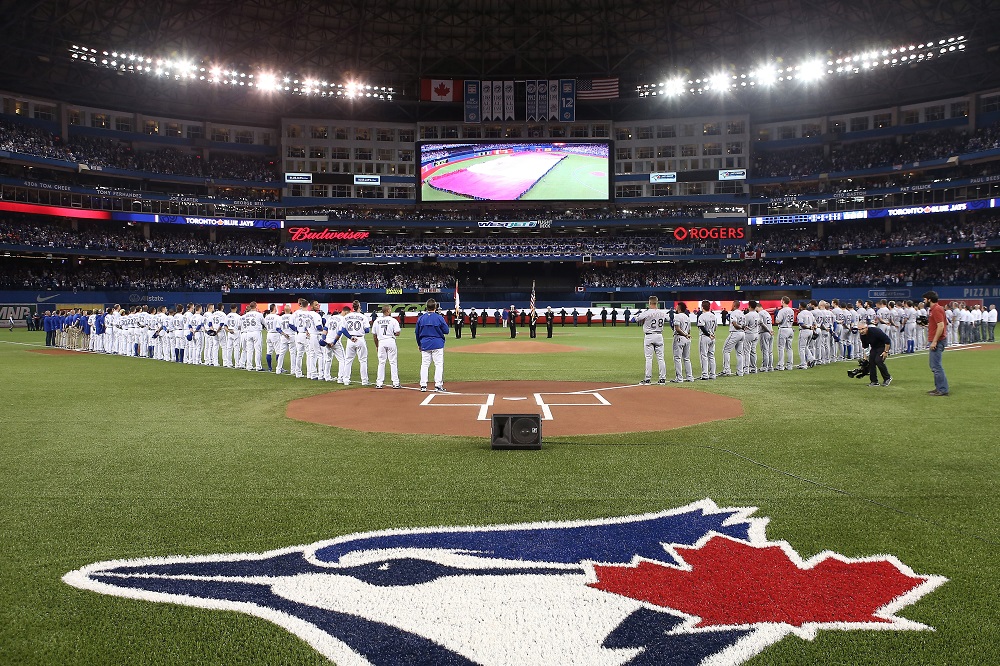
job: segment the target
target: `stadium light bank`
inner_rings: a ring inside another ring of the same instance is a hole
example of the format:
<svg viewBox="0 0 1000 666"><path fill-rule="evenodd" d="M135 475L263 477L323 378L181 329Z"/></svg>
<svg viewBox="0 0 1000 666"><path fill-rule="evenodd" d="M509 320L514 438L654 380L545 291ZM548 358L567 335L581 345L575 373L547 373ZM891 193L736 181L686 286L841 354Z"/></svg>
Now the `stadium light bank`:
<svg viewBox="0 0 1000 666"><path fill-rule="evenodd" d="M661 82L637 85L636 90L639 97L677 97L710 93L721 94L742 90L765 88L796 82L807 85L821 83L826 77L859 75L875 70L922 63L965 51L967 44L967 36L961 35L926 42L895 47L873 48L862 52L823 57L813 56L796 61L787 62L782 57L760 64L751 69L743 70L732 68L694 77L678 73Z"/></svg>
<svg viewBox="0 0 1000 666"><path fill-rule="evenodd" d="M226 86L232 88L254 89L263 93L299 95L331 98L364 99L391 101L396 93L393 87L373 85L356 81L337 82L289 73L281 74L266 68L252 68L228 66L211 62L206 59L158 57L132 52L107 51L74 44L69 49L71 60L81 63L126 74L146 75L169 81Z"/></svg>

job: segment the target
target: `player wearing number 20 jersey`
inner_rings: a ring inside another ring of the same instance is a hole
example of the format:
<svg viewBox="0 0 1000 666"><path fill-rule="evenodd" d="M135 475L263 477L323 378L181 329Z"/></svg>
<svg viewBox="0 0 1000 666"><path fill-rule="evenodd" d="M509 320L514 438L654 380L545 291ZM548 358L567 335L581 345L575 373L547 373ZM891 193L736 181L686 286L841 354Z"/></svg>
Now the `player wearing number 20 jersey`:
<svg viewBox="0 0 1000 666"><path fill-rule="evenodd" d="M652 376L652 360L655 353L658 362L659 378L659 383L666 383L666 365L664 357L664 344L662 332L667 318L666 312L659 309L658 297L649 297L647 309L635 316L635 321L641 325L643 332L645 364L645 374L641 384L650 384Z"/></svg>
<svg viewBox="0 0 1000 666"><path fill-rule="evenodd" d="M368 357L368 351L365 334L369 332L369 319L364 313L360 312L360 304L357 300L352 303L353 311L344 316L344 334L348 341L346 346L345 357L345 384L349 383L354 358L358 357L361 382L363 386L369 385L369 378L367 361Z"/></svg>

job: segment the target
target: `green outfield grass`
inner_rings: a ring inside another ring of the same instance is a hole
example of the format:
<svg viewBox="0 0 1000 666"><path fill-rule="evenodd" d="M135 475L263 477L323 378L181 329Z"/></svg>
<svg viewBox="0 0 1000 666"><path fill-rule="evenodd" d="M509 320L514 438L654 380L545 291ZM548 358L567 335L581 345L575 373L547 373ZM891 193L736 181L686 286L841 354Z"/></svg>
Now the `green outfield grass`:
<svg viewBox="0 0 1000 666"><path fill-rule="evenodd" d="M188 554L256 552L384 528L612 517L674 508L709 496L722 506L759 506L771 540L786 539L805 559L827 549L852 557L891 553L919 573L946 576L950 581L899 614L935 628L936 632L822 631L814 642L788 636L752 660L751 664L1000 664L1000 523L995 516L1000 483L996 433L998 345L944 354L953 395L934 399L926 355L889 359L894 385L878 389L846 377L847 364L682 385L682 390L714 392L743 400L743 418L663 432L545 439L541 452L493 452L484 438L363 434L285 419L283 410L289 400L333 390L360 390L272 375L96 355L48 356L30 352L44 334L0 331L3 451L0 468L0 664L324 664L319 654L287 631L248 615L116 598L70 587L60 580L66 572L100 560ZM619 327L556 327L554 342L583 347L581 352L528 355L446 354L446 380L569 379L634 383L643 377L640 329ZM419 361L409 326L401 334L400 365L403 383L415 384ZM479 339L449 340L449 348L508 338L506 330L481 326ZM378 394L373 394L371 414L378 419Z"/></svg>
<svg viewBox="0 0 1000 666"><path fill-rule="evenodd" d="M608 161L603 158L574 154L569 154L548 172L519 199L523 201L541 201L585 199L604 200L609 197ZM424 183L421 187L422 201L473 201L470 197L438 190ZM506 155L493 155L457 162L443 166L434 175L440 175L467 168L473 165L500 158Z"/></svg>

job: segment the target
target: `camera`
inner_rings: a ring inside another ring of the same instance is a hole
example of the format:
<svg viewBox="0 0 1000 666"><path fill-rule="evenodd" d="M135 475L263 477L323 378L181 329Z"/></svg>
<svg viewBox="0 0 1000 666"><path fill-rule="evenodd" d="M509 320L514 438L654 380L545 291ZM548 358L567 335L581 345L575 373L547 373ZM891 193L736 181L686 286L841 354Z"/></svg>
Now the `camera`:
<svg viewBox="0 0 1000 666"><path fill-rule="evenodd" d="M917 325L923 326L927 326L929 322L929 319L927 315L918 315L916 318Z"/></svg>
<svg viewBox="0 0 1000 666"><path fill-rule="evenodd" d="M848 377L859 379L865 378L869 376L870 368L870 361L866 358L857 360L859 367L848 371L847 372Z"/></svg>

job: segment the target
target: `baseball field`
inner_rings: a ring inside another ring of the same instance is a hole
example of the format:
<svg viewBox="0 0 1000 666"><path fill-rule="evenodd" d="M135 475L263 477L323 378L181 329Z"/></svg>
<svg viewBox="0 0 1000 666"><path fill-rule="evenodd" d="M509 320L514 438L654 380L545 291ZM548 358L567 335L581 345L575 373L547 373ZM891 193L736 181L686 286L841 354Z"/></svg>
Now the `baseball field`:
<svg viewBox="0 0 1000 666"><path fill-rule="evenodd" d="M612 613L612 601L641 599L642 629L620 636L574 613L557 614L566 596L537 597L556 584L531 584L532 595L516 597L528 613L507 637L517 647L539 645L523 663L595 663L575 652L548 652L558 636L543 633L566 617L595 636L609 663L700 663L692 641L673 651L674 661L649 658L680 630L657 630L663 617L702 617L702 626L684 628L684 638L737 641L714 653L714 663L895 665L1000 663L1000 524L995 513L1000 491L996 423L1000 345L950 350L943 355L952 395L934 398L926 354L890 358L893 385L875 388L846 376L847 363L705 382L627 388L663 396L631 417L638 432L544 436L541 451L492 451L486 436L381 433L389 398L406 391L417 406L426 399L419 391L349 387L268 374L99 355L38 353L44 333L0 331L3 388L0 469L0 664L329 664L325 640L279 609L270 616L251 610L269 603L244 591L224 598L223 586L250 581L259 588L276 579L277 569L253 570L257 555L211 559L212 571L110 569L86 590L63 577L97 562L263 553L382 530L403 531L423 528L616 519L701 506L756 508L750 544L737 540L739 560L704 564L710 545L698 540L703 558L660 537L642 560L662 560L659 583L608 578L610 566L594 566L603 612ZM357 598L368 609L338 610L337 618L369 616L340 635L338 663L418 663L391 649L387 626L403 626L404 602L433 597L440 581L461 579L424 616L455 608L478 621L470 634L500 655L499 619L517 603L501 603L502 577L454 556L433 575L415 574L412 543L407 557L355 574L371 582ZM479 338L447 341L445 384L526 380L632 386L643 377L641 333L636 327L556 327L553 343L577 349L555 353L453 353L454 349L507 340L505 329L481 328ZM330 392L357 392L369 433L287 418L288 403ZM741 401L743 416L642 433L646 415L684 417L677 393L696 404L720 396ZM401 382L416 385L419 356L407 327L399 342ZM681 600L662 600L684 585L665 582L668 574L701 573L706 565L714 577ZM436 645L463 645L458 625L440 619L425 634ZM340 601L298 588L268 598L313 598L330 609ZM508 556L502 565L541 567L550 554ZM743 619L703 624L721 606ZM320 547L308 560L315 569L333 557ZM386 583L397 562L406 562L406 576ZM605 553L621 540L609 537L592 551ZM609 390L606 401L628 408L628 401ZM449 663L476 663L474 650ZM555 408L556 419L571 419L570 407ZM415 596L381 597L415 587ZM445 407L437 419L458 419ZM528 399L510 411L532 410Z"/></svg>
<svg viewBox="0 0 1000 666"><path fill-rule="evenodd" d="M421 201L467 201L476 199L501 201L606 200L609 196L607 158L571 153L539 152L524 153L483 156L451 163L436 169L421 185Z"/></svg>

